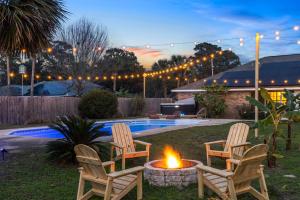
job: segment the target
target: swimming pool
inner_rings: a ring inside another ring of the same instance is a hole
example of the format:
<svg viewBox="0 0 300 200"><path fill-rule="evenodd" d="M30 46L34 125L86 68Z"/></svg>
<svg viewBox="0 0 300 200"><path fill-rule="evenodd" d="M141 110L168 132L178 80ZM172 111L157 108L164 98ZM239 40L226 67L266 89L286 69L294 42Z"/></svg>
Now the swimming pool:
<svg viewBox="0 0 300 200"><path fill-rule="evenodd" d="M124 123L128 125L133 133L134 134L148 130L161 128L174 126L187 125L196 125L206 120L185 119L171 120L152 120L148 119L150 120L116 120L112 121L98 122L104 124L104 127L100 130L107 132L110 136L111 134L111 128L114 123ZM56 139L63 138L63 135L59 132L53 129L49 128L32 128L30 129L26 129L14 131L9 134L11 135L18 136L22 136L26 137L26 136L38 138L54 138Z"/></svg>

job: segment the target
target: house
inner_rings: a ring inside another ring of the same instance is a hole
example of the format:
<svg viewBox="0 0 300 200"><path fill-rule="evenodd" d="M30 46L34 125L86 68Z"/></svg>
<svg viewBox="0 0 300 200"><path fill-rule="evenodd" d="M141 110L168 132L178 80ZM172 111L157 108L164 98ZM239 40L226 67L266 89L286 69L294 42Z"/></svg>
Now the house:
<svg viewBox="0 0 300 200"><path fill-rule="evenodd" d="M194 94L206 91L202 87L214 84L222 84L228 87L228 92L225 97L227 108L224 117L239 118L238 107L243 104L249 104L245 99L246 96L254 96L255 86L255 62L253 61L248 63L223 72L217 74L211 77L194 82L172 90L173 93L175 93L178 100L193 98ZM278 102L284 102L285 100L283 96L283 90L286 89L292 90L296 92L300 92L300 53L291 55L271 56L260 59L260 66L259 75L260 73L259 87L265 87L269 92L272 99Z"/></svg>

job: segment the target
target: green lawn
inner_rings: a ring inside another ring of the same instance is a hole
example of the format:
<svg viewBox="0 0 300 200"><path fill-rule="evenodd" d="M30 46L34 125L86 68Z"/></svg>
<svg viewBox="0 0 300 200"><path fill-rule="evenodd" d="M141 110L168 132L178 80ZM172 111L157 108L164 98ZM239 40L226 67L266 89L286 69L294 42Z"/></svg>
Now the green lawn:
<svg viewBox="0 0 300 200"><path fill-rule="evenodd" d="M0 161L0 199L7 200L72 200L76 198L78 177L78 173L75 166L60 166L47 162L45 158L44 148L34 148L25 149L18 153L9 154L7 161ZM230 124L226 125L209 127L197 127L181 130L169 132L153 136L142 138L141 139L152 143L151 155L152 159L160 158L164 145L169 144L181 152L184 158L195 159L205 161L205 152L202 144L205 142L226 138ZM271 199L299 199L300 195L300 166L300 153L299 149L300 139L300 124L293 125L293 132L296 136L293 139L293 150L287 153L284 151L284 139L280 139L279 144L280 149L285 157L278 162L279 166L275 169L266 169L266 179ZM150 186L145 181L143 190L144 192L144 199L148 200L161 199L170 199L175 200L183 199L187 200L192 199L197 199L197 185L192 185L180 191L173 187L165 188L161 188ZM262 136L257 140L253 138L253 131L251 131L250 139L253 144L262 142ZM140 159L141 160L129 162L128 166L132 166L142 164L144 160ZM224 161L218 160L214 160L214 164L221 168L225 165ZM135 199L137 194L133 191L124 199ZM217 197L211 192L206 190L206 197ZM298 178L287 178L282 175L294 175ZM253 199L251 196L245 195L240 199ZM269 129L261 130L261 134L272 131ZM284 126L282 131L286 130ZM102 198L93 198L97 200Z"/></svg>

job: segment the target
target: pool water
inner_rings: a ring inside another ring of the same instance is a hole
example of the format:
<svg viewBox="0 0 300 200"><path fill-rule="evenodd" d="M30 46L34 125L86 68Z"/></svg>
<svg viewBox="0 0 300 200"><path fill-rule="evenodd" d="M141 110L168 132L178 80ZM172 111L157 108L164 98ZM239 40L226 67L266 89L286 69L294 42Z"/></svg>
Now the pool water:
<svg viewBox="0 0 300 200"><path fill-rule="evenodd" d="M119 120L103 122L104 126L101 130L102 131L107 132L109 136L110 134L111 136L112 132L111 128L114 123L124 123L128 125L133 134L136 134L140 132L148 130L161 128L174 126L185 125L195 125L205 120L185 119L179 119L177 120L123 120L125 121ZM49 128L34 128L30 129L27 129L15 131L9 134L16 136L27 136L39 138L54 138L59 139L64 137L61 133L53 129Z"/></svg>

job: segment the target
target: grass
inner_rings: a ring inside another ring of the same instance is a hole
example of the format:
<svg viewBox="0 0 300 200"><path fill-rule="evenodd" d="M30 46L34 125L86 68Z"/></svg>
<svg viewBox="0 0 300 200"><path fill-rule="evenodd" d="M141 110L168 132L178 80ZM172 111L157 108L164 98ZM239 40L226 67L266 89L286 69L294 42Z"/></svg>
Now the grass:
<svg viewBox="0 0 300 200"><path fill-rule="evenodd" d="M78 173L75 166L60 166L47 162L43 147L38 148L28 148L16 153L9 154L7 161L0 161L0 195L1 199L10 200L54 200L71 200L76 198L78 179ZM217 140L226 138L230 124L225 125L208 127L196 127L169 132L140 139L154 144L151 149L151 158L156 159L161 157L163 147L167 144L171 145L181 152L184 158L195 159L205 161L205 151L203 147L204 142ZM293 149L289 152L285 152L284 147L285 142L284 139L279 139L279 148L285 158L278 160L278 167L275 169L266 169L266 180L268 185L269 193L271 199L284 199L288 200L299 199L300 193L300 182L298 177L300 177L300 158L299 153L300 135L296 135L293 139ZM144 199L149 200L169 199L176 200L184 199L187 200L197 199L197 184L192 185L182 190L178 190L172 187L164 188L153 187L144 182ZM270 133L271 129L260 130L261 137L258 140L253 138L253 130L250 134L250 141L254 144L262 142L264 134ZM133 160L128 163L127 167L143 164L143 159ZM226 166L223 160L213 160L213 163L220 168ZM136 193L133 191L124 198L128 200L136 199ZM293 125L293 133L300 133L300 124ZM216 195L210 191L206 190L206 197L216 197ZM250 195L244 195L239 199L253 199ZM282 176L284 175L290 175L294 175L298 178L288 178ZM286 131L285 125L281 130ZM94 200L103 199L95 197Z"/></svg>

